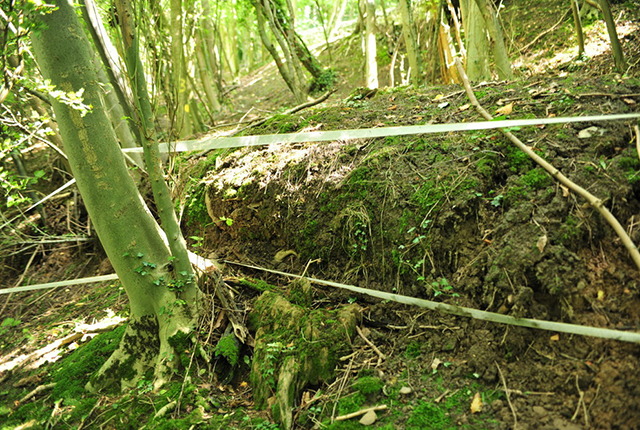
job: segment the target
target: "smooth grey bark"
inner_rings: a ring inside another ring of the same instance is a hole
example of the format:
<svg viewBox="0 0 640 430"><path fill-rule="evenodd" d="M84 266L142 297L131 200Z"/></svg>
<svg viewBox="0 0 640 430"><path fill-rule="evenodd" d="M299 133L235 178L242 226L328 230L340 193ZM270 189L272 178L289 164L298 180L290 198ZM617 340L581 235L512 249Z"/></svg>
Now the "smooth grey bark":
<svg viewBox="0 0 640 430"><path fill-rule="evenodd" d="M417 44L417 38L412 13L410 0L399 0L398 5L402 21L403 33L411 70L411 76L410 80L413 85L420 85L422 82L422 73L423 75L421 56Z"/></svg>
<svg viewBox="0 0 640 430"><path fill-rule="evenodd" d="M99 238L129 298L130 306L129 323L119 347L86 387L93 390L134 387L149 369L153 372L155 388L161 386L179 365L179 361L171 358L180 354L174 347L176 339L188 339L197 319L197 287L179 273L171 251L164 241L158 226L146 207L127 169L112 127L103 105L101 91L92 60L94 55L73 7L65 0L55 0L56 10L38 18L47 27L32 34L32 43L38 64L45 78L49 79L58 89L68 92L82 91L83 102L93 108L86 114L58 101L52 103L72 172ZM168 236L170 245L174 238Z"/></svg>
<svg viewBox="0 0 640 430"><path fill-rule="evenodd" d="M476 3L475 0L461 0L460 5L462 12L462 20L465 32L466 58L466 72L469 79L474 82L491 79L488 59L489 47L484 20Z"/></svg>
<svg viewBox="0 0 640 430"><path fill-rule="evenodd" d="M512 79L513 75L502 32L501 26L498 20L493 2L486 0L475 0L476 3L484 19L485 25L491 38L491 44L498 75L500 79Z"/></svg>
<svg viewBox="0 0 640 430"><path fill-rule="evenodd" d="M120 58L117 50L110 39L98 12L97 6L93 0L82 0L83 7L82 11L84 19L95 46L104 66L108 79L106 82L110 82L123 112L123 116L126 116L130 125L133 118L132 96L121 66L118 60ZM136 142L140 142L139 136L136 135ZM135 134L136 129L132 126L132 130Z"/></svg>
<svg viewBox="0 0 640 430"><path fill-rule="evenodd" d="M364 41L365 61L365 80L367 88L372 89L378 88L379 84L378 81L376 37L375 33L375 4L373 0L362 0L364 4L364 8L366 12L365 23Z"/></svg>

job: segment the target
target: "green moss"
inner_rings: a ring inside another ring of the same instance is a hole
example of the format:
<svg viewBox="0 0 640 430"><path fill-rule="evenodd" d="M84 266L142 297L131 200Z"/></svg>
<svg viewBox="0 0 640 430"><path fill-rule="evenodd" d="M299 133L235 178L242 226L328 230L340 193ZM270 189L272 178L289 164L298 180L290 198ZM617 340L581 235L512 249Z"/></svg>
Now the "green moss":
<svg viewBox="0 0 640 430"><path fill-rule="evenodd" d="M243 278L239 280L240 284L247 287L259 292L272 291L276 291L277 289L276 287L270 284L263 280L256 280L248 278Z"/></svg>
<svg viewBox="0 0 640 430"><path fill-rule="evenodd" d="M335 83L337 79L336 73L333 69L329 68L329 69L324 70L322 74L316 78L313 78L311 82L309 91L311 95L326 91L332 87Z"/></svg>
<svg viewBox="0 0 640 430"><path fill-rule="evenodd" d="M488 158L482 158L476 162L476 168L479 174L489 179L493 174L495 170L496 164L495 160Z"/></svg>
<svg viewBox="0 0 640 430"><path fill-rule="evenodd" d="M228 361L230 365L235 367L239 360L240 351L234 333L229 334L225 335L220 339L215 348L215 356L222 356Z"/></svg>
<svg viewBox="0 0 640 430"><path fill-rule="evenodd" d="M113 352L117 347L125 331L126 326L121 326L111 331L101 334L92 339L89 343L73 352L71 355L55 365L52 369L52 381L56 384L52 391L52 397L55 399L73 399L82 397L85 393L85 386L92 374L96 372Z"/></svg>
<svg viewBox="0 0 640 430"><path fill-rule="evenodd" d="M379 393L382 389L384 385L383 381L376 377L366 376L367 377L362 377L357 380L356 381L353 386L355 390L359 391L362 394L366 395Z"/></svg>
<svg viewBox="0 0 640 430"><path fill-rule="evenodd" d="M538 167L530 170L525 174L521 178L522 182L527 185L530 189L537 190L542 189L548 187L553 181L550 175L543 169Z"/></svg>
<svg viewBox="0 0 640 430"><path fill-rule="evenodd" d="M339 400L337 409L340 415L343 415L355 412L361 409L366 402L367 401L366 396L361 393L354 393L344 397Z"/></svg>
<svg viewBox="0 0 640 430"><path fill-rule="evenodd" d="M424 429L441 430L455 429L456 427L451 421L444 409L431 402L419 401L413 412L407 422L407 430L420 430Z"/></svg>
<svg viewBox="0 0 640 430"><path fill-rule="evenodd" d="M421 354L421 343L416 341L412 341L414 342L409 343L406 348L405 351L405 357L408 359L416 358L420 356Z"/></svg>
<svg viewBox="0 0 640 430"><path fill-rule="evenodd" d="M279 133L290 133L296 131L309 125L309 120L303 119L298 116L281 114L280 115L276 115L271 118L264 124L263 129L270 131L276 131Z"/></svg>
<svg viewBox="0 0 640 430"><path fill-rule="evenodd" d="M528 155L518 148L510 144L506 143L503 151L506 157L507 161L508 168L513 172L517 172L532 165L533 161L529 157Z"/></svg>
<svg viewBox="0 0 640 430"><path fill-rule="evenodd" d="M569 245L577 239L580 234L580 225L577 219L570 214L562 225L561 225L556 237L556 240L565 245Z"/></svg>
<svg viewBox="0 0 640 430"><path fill-rule="evenodd" d="M515 185L508 188L505 194L505 202L510 205L515 205L518 201L523 200L528 198L528 195L526 189L523 185Z"/></svg>
<svg viewBox="0 0 640 430"><path fill-rule="evenodd" d="M186 206L185 210L186 214L187 225L194 225L195 223L208 224L212 222L207 210L205 200L206 184L198 182L189 186L187 195L186 196Z"/></svg>
<svg viewBox="0 0 640 430"><path fill-rule="evenodd" d="M290 283L289 288L289 298L290 302L295 304L304 308L309 308L312 303L311 287L308 281L303 279L299 279Z"/></svg>
<svg viewBox="0 0 640 430"><path fill-rule="evenodd" d="M180 331L168 339L169 344L172 346L178 356L178 357L183 368L188 368L189 363L191 359L190 351L192 344L191 334Z"/></svg>

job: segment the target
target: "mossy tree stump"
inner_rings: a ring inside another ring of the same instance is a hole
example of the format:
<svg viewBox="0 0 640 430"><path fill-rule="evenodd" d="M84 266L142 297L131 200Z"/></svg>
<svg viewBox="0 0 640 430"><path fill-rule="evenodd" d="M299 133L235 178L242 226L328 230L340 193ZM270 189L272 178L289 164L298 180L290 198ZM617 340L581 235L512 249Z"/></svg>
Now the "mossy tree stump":
<svg viewBox="0 0 640 430"><path fill-rule="evenodd" d="M263 408L270 405L274 420L280 423L284 429L292 429L292 412L294 404L299 397L303 388L308 385L316 385L332 378L338 357L349 349L350 341L360 316L360 307L354 304L333 311L321 309L311 310L292 303L280 294L273 292L266 292L257 300L255 309L250 316L250 328L256 331L256 341L251 373L251 379L256 407ZM297 292L291 296L298 299L300 291L310 291L307 281L295 281L290 290Z"/></svg>

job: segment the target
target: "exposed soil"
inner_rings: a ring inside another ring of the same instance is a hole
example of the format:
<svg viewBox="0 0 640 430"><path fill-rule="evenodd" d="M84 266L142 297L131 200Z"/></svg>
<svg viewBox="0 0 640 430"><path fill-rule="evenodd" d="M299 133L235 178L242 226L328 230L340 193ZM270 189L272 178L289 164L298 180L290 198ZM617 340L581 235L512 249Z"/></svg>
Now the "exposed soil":
<svg viewBox="0 0 640 430"><path fill-rule="evenodd" d="M192 249L205 256L373 289L511 315L623 330L640 330L640 274L616 235L595 209L554 181L495 130L440 135L410 136L220 151L180 160L176 199L180 201L184 231ZM639 429L640 425L640 345L501 325L442 314L314 284L312 308L337 309L354 301L363 308L363 335L350 338L352 353L338 359L335 382L305 388L295 413L296 425L306 429L367 407L386 404L373 426L383 428ZM612 73L611 54L593 51L588 62L569 61L571 28L565 26L527 47L537 34L552 26L565 10L553 2L524 2L505 19L513 53L525 47L516 81L477 85L474 90L481 104L492 113L513 102L510 118L578 116L636 112L640 103L640 35L638 31L640 4L635 0L617 11L630 30L622 39L630 70L623 76ZM640 244L640 163L630 122L564 124L522 128L513 132L571 179L602 199L636 242ZM350 97L360 72L347 67L350 52L358 43L342 43L344 63L338 93L321 105L292 116L276 116L259 127L246 130L246 135L438 123L480 121L460 86L380 90L371 97ZM3 328L0 364L70 332L75 321L103 317L107 306L117 313L126 312L126 295L114 284L14 295L2 316L21 321L19 326ZM268 412L254 411L246 366L240 365L226 381L204 365L196 389L207 401L205 418L197 428L272 428ZM96 245L82 245L81 251L56 249L37 256L27 273L32 282L111 273ZM272 68L264 68L260 77L248 77L232 95L239 112L228 121L266 116L294 102ZM249 313L258 295L254 286L270 284L287 296L290 279L227 263L224 270L240 308ZM18 372L0 381L5 399L23 396L38 384L15 385L25 374ZM3 261L12 270L1 286L13 286L30 258L24 255ZM121 415L106 424L92 408L87 423L106 428L139 428ZM154 402L142 388L131 396L97 401L99 405ZM567 44L566 57L544 58L547 45L560 53L559 44ZM328 428L360 428L357 419L333 422ZM474 414L470 409L476 392L482 400L482 411ZM578 137L587 127L596 127L589 138ZM210 327L219 321L220 310L213 310ZM39 383L51 375L38 369ZM186 405L180 419L197 408ZM53 428L67 428L56 420ZM210 345L222 335L216 331Z"/></svg>

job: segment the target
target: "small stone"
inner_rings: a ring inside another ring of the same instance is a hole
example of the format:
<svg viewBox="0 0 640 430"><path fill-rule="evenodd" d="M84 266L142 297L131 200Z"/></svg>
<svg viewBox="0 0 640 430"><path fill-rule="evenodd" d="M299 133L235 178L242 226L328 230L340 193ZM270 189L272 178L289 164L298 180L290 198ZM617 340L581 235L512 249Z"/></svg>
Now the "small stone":
<svg viewBox="0 0 640 430"><path fill-rule="evenodd" d="M377 415L374 410L370 410L359 420L360 424L367 426L371 425L375 423L377 419Z"/></svg>
<svg viewBox="0 0 640 430"><path fill-rule="evenodd" d="M535 414L541 417L547 416L548 414L548 413L544 407L538 406L533 406L533 408L532 409Z"/></svg>
<svg viewBox="0 0 640 430"><path fill-rule="evenodd" d="M400 394L406 395L412 393L413 390L409 387L403 386L399 391Z"/></svg>

